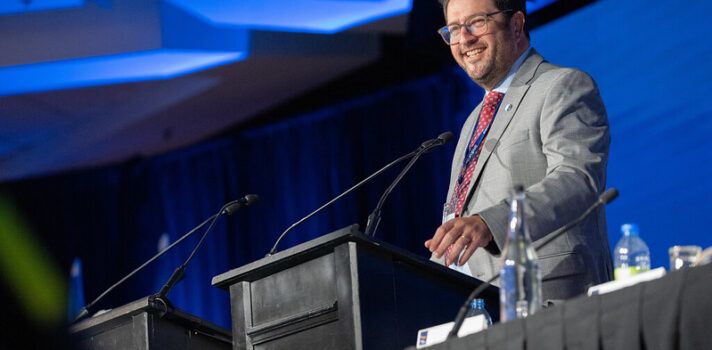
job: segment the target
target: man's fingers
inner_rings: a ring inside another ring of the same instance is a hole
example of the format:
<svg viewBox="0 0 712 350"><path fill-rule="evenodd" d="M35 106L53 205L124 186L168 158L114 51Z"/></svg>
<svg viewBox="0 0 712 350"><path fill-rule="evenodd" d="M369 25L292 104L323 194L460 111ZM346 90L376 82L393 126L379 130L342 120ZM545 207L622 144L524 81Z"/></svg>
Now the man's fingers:
<svg viewBox="0 0 712 350"><path fill-rule="evenodd" d="M452 248L449 254L446 262L447 266L451 265L452 263L456 263L459 256L462 251L466 248L469 241L465 236L459 236L455 238L452 244Z"/></svg>
<svg viewBox="0 0 712 350"><path fill-rule="evenodd" d="M440 243L435 251L436 257L440 257L447 250L449 246L456 242L460 235L463 228L457 225L453 225L444 235ZM450 255L452 256L456 256L454 248ZM458 254L460 250L457 250Z"/></svg>
<svg viewBox="0 0 712 350"><path fill-rule="evenodd" d="M478 247L477 245L472 242L470 242L467 246L464 252L460 258L457 265L461 266L465 264L470 258Z"/></svg>
<svg viewBox="0 0 712 350"><path fill-rule="evenodd" d="M431 240L427 240L424 242L424 246L429 249Z"/></svg>
<svg viewBox="0 0 712 350"><path fill-rule="evenodd" d="M450 247L450 251L445 262L448 266L454 262L461 266L472 256L478 247L485 247L492 238L490 231L479 216L474 216L463 218L454 218L441 225L431 239L424 242L424 244L433 254L439 260Z"/></svg>
<svg viewBox="0 0 712 350"><path fill-rule="evenodd" d="M430 251L434 253L440 245L441 241L448 231L452 226L451 220L445 223L439 227L436 231L435 235L430 240L426 241L426 247L428 247ZM440 257L436 255L437 259Z"/></svg>

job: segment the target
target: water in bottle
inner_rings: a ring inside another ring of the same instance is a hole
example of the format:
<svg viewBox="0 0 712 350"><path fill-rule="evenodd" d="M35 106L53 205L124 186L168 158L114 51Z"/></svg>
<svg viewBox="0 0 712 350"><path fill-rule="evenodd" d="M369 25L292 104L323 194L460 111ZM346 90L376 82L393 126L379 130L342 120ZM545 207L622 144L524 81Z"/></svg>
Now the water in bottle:
<svg viewBox="0 0 712 350"><path fill-rule="evenodd" d="M524 209L525 201L525 195L521 186L516 186L511 202L508 234L503 253L502 263L500 271L500 319L502 323L518 318L523 318L536 312L542 306L541 272L537 256L532 244L530 236L528 231Z"/></svg>
<svg viewBox="0 0 712 350"><path fill-rule="evenodd" d="M491 317L487 311L484 306L484 299L474 299L471 303L467 313L466 314L466 318L467 318L479 315L483 315L485 319L486 326L492 325L492 321Z"/></svg>
<svg viewBox="0 0 712 350"><path fill-rule="evenodd" d="M627 278L641 272L649 271L650 267L650 255L649 248L639 236L639 229L637 224L627 223L621 226L622 237L616 245L614 251L615 279L618 280Z"/></svg>

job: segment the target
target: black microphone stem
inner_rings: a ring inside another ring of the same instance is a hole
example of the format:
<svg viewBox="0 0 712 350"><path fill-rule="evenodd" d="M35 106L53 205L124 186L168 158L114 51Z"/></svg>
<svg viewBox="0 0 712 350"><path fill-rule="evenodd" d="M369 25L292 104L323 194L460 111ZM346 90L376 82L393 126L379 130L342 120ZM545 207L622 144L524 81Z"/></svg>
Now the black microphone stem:
<svg viewBox="0 0 712 350"><path fill-rule="evenodd" d="M467 312L471 302L480 294L491 285L492 282L499 277L499 273L496 274L473 290L466 300L466 303L462 305L457 314L453 327L447 337L449 339L456 337L465 319L465 316Z"/></svg>
<svg viewBox="0 0 712 350"><path fill-rule="evenodd" d="M210 224L201 237L198 243L193 250L190 255L184 263L175 270L168 280L163 286L160 290L155 296L157 298L164 299L173 287L185 277L185 269L188 264L192 259L210 231L220 215L225 209L230 204L226 204L218 213L212 216L212 220Z"/></svg>
<svg viewBox="0 0 712 350"><path fill-rule="evenodd" d="M592 205L582 214L579 217L549 234L547 236L544 240L538 241L535 245L535 251L537 251L544 246L584 220L592 211L602 205L608 204L618 196L618 191L614 188L610 188L601 194L596 202ZM461 306L455 319L453 327L447 337L448 339L455 338L464 321L467 310L471 302L482 292L491 285L492 282L499 277L499 272L476 288L468 297L465 304Z"/></svg>
<svg viewBox="0 0 712 350"><path fill-rule="evenodd" d="M277 240L267 255L267 256L271 256L275 253L278 245L285 235L291 230L323 209L357 188L361 186L372 179L393 166L398 163L417 154L417 151L414 151L402 156L388 164L373 174L366 178L331 200L309 214L303 218L293 224L282 233Z"/></svg>
<svg viewBox="0 0 712 350"><path fill-rule="evenodd" d="M186 267L193 258L220 215L231 215L242 207L251 205L255 203L259 200L259 196L252 194L248 194L242 198L225 204L218 212L218 213L212 216L212 220L209 226L205 231L189 256L183 264L177 268L160 290L158 293L152 296L155 299L161 299L165 304L169 304L166 299L167 295L173 287L185 277L185 272Z"/></svg>
<svg viewBox="0 0 712 350"><path fill-rule="evenodd" d="M153 299L158 298L164 298L173 286L185 277L184 271L186 266L193 257L217 219L221 215L230 215L241 207L256 203L260 198L256 195L248 195L238 200L227 203L215 214L211 216L177 240L151 258L110 287L89 304L82 308L72 322L75 323L89 315L89 310L108 293L138 272L187 238L210 221L212 221L201 238L198 244L184 264L177 268L169 279L167 283L161 288L160 292L152 296Z"/></svg>
<svg viewBox="0 0 712 350"><path fill-rule="evenodd" d="M386 190L379 200L373 212L368 216L367 223L364 233L367 237L374 237L376 230L381 219L381 210L384 203L386 199L390 193L423 153L426 148L423 148L423 150L418 150L415 154L398 175L394 181L390 185Z"/></svg>
<svg viewBox="0 0 712 350"><path fill-rule="evenodd" d="M76 322L82 319L88 315L91 308L108 293L138 272L168 251L173 247L181 242L210 221L215 219L221 213L217 213L210 217L176 241L144 263L133 271L110 287L104 292L92 301L92 302L81 309L73 321Z"/></svg>
<svg viewBox="0 0 712 350"><path fill-rule="evenodd" d="M429 152L433 149L451 141L455 136L450 132L446 132L439 135L437 139L429 140L423 143L415 152L414 156L385 191L373 211L368 217L366 227L364 232L367 237L374 237L376 231L381 219L381 210L386 199L395 187L418 159L422 155Z"/></svg>
<svg viewBox="0 0 712 350"><path fill-rule="evenodd" d="M563 226L558 229L553 233L548 235L544 238L534 243L534 249L537 251L542 247L546 245L563 234L574 226L581 222L585 218L594 210L600 206L605 205L617 197L618 192L615 188L611 188L606 191L600 196L595 204L591 206L582 214L575 220ZM612 198L608 199L604 197L612 193L613 193Z"/></svg>

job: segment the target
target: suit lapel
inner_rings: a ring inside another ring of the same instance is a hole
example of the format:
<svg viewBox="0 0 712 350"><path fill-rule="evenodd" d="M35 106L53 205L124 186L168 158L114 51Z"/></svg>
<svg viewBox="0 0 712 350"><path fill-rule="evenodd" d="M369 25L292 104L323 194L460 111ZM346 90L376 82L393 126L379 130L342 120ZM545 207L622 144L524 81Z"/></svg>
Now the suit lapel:
<svg viewBox="0 0 712 350"><path fill-rule="evenodd" d="M497 146L502 135L512 120L522 100L530 86L529 82L533 77L536 69L543 60L543 57L532 48L530 54L521 65L505 95L501 102L486 138L475 168L468 191L468 197L471 196L481 175L483 169L493 151ZM466 202L470 200L467 197ZM475 110L479 111L480 107Z"/></svg>

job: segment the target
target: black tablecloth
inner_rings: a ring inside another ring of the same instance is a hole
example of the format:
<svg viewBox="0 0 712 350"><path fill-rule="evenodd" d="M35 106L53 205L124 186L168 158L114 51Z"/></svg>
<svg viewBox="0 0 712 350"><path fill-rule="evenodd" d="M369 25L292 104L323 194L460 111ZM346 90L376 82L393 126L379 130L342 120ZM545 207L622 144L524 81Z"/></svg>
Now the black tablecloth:
<svg viewBox="0 0 712 350"><path fill-rule="evenodd" d="M528 318L495 325L487 330L426 348L436 350L453 349L529 350L584 349L596 350L623 349L712 349L712 263L704 266L669 273L664 277L657 280L643 283L610 293L588 297L583 296L543 310Z"/></svg>

